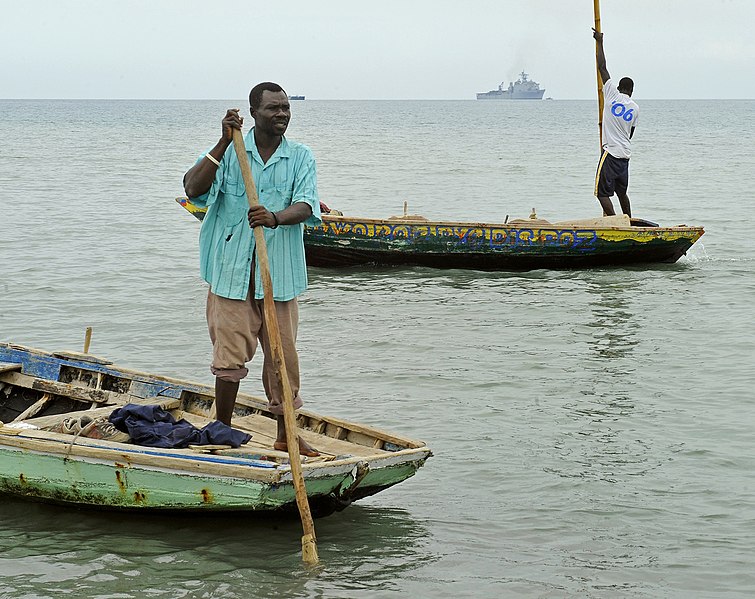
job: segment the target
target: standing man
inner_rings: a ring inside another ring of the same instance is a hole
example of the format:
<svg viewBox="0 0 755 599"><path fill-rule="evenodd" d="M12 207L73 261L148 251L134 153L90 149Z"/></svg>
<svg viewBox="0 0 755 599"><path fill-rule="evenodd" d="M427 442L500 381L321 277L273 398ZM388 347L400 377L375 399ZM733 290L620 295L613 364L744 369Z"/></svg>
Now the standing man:
<svg viewBox="0 0 755 599"><path fill-rule="evenodd" d="M631 98L633 90L633 82L631 78L625 77L620 80L617 88L606 67L606 61L603 44L603 34L593 29L593 36L597 43L597 66L603 83L604 99L604 106L602 118L602 155L596 172L595 192L606 216L616 215L610 197L615 193L618 197L623 213L631 217L630 201L627 192L629 180L629 161L631 153L631 141L638 119L639 107Z"/></svg>
<svg viewBox="0 0 755 599"><path fill-rule="evenodd" d="M249 372L245 365L253 358L259 340L264 354L262 379L270 410L277 418L276 450L287 451L283 413L283 394L275 374L268 332L264 320L262 283L255 257L254 227L264 226L273 287L273 294L287 371L295 406L301 408L299 365L296 343L298 323L297 297L308 287L303 238L304 225L318 225L321 217L317 188L315 160L309 147L284 137L291 116L288 96L278 84L265 82L253 87L248 98L255 125L245 137L245 144L259 198L260 206L249 208L239 163L232 145L233 129L241 129L243 121L238 109L229 109L222 121L222 136L216 145L204 154L184 176L184 190L193 203L207 207L200 234L200 274L209 284L206 312L210 338L213 344L212 373L216 376L215 390L217 419L230 426L240 382ZM300 453L310 456L320 455L300 437Z"/></svg>

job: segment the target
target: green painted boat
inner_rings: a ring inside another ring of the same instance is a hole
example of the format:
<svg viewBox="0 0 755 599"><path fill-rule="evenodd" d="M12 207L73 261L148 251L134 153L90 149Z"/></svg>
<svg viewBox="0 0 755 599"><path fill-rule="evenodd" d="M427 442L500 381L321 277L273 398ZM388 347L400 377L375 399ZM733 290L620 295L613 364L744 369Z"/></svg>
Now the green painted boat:
<svg viewBox="0 0 755 599"><path fill-rule="evenodd" d="M0 344L0 479L0 492L35 500L95 508L130 510L225 512L296 512L295 494L287 453L273 450L276 422L263 399L240 393L233 419L233 428L252 434L252 439L239 447L198 445L180 449L155 448L59 431L61 421L82 416L106 418L115 408L129 404L158 405L199 428L212 421L214 390L205 385L129 370L92 355L73 352L50 353L14 344ZM302 469L312 512L317 517L343 509L355 500L380 492L414 475L431 454L426 444L368 426L301 410L296 413L300 434L322 453L317 457L302 457Z"/></svg>
<svg viewBox="0 0 755 599"><path fill-rule="evenodd" d="M703 227L682 225L662 227L652 222L623 215L552 223L537 217L534 210L529 218L517 219L501 223L484 223L432 221L417 215L405 215L386 219L356 218L333 213L323 215L321 226L304 228L307 265L318 267L344 267L362 265L392 266L413 265L441 268L454 268L490 271L521 271L537 269L573 269L655 263L674 263L705 233ZM201 221L206 211L195 205L186 197L175 200Z"/></svg>

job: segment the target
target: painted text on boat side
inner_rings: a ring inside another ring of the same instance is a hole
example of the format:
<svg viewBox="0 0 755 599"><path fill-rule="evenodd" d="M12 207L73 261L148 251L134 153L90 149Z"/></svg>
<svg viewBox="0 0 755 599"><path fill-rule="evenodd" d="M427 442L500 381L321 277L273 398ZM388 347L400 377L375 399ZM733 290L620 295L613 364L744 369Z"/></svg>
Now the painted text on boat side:
<svg viewBox="0 0 755 599"><path fill-rule="evenodd" d="M331 234L338 236L352 235L369 238L382 239L392 242L400 241L410 244L415 242L432 240L470 248L482 248L486 246L492 249L507 247L538 246L559 246L586 252L595 251L598 238L597 230L589 229L474 227L439 225L419 225L399 223L393 224L383 223L377 224L369 223L323 222L320 226L311 228L309 232L315 236Z"/></svg>

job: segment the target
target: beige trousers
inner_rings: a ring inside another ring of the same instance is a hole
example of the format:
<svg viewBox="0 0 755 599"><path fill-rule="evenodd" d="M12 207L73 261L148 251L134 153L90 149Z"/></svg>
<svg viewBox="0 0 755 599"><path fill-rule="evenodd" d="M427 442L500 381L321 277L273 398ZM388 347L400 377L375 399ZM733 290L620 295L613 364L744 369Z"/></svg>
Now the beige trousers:
<svg viewBox="0 0 755 599"><path fill-rule="evenodd" d="M263 300L254 299L253 282L246 300L232 300L208 292L206 311L209 334L213 345L212 374L224 380L236 383L248 375L248 370L245 365L254 357L259 340L264 355L262 379L271 412L280 416L283 412L283 394L277 379L273 365L272 352L264 319ZM294 400L295 410L304 404L299 394L300 380L298 355L295 346L298 327L298 304L296 298L283 302L274 301L288 378Z"/></svg>

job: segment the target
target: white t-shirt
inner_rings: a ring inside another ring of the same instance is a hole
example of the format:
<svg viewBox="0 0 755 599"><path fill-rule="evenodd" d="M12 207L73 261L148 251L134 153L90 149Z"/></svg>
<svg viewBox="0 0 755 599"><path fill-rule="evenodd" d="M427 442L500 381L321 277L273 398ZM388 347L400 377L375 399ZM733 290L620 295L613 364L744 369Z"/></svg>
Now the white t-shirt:
<svg viewBox="0 0 755 599"><path fill-rule="evenodd" d="M616 158L630 158L631 152L630 134L632 128L636 127L639 114L639 107L628 95L619 92L614 81L610 79L604 83L604 106L602 127L603 149Z"/></svg>

